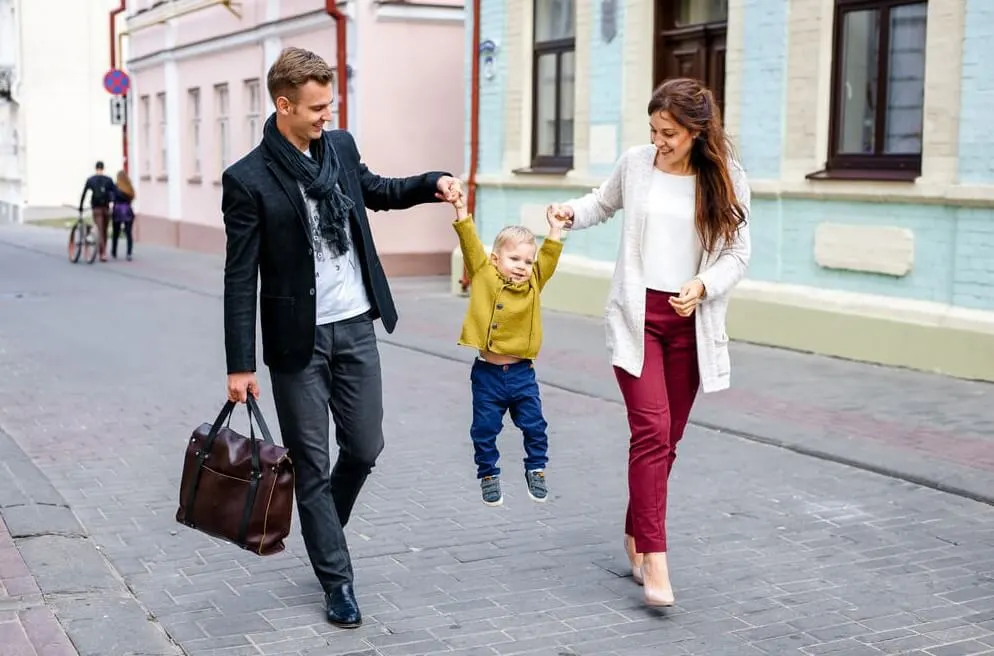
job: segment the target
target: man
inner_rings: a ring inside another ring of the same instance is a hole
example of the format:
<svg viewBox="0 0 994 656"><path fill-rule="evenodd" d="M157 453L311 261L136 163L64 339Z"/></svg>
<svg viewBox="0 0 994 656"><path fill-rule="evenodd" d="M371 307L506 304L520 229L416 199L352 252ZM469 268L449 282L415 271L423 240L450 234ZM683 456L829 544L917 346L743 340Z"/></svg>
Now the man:
<svg viewBox="0 0 994 656"><path fill-rule="evenodd" d="M393 332L398 316L374 245L365 207L375 210L401 209L452 197L454 178L439 171L406 178L383 178L371 172L362 162L352 135L345 130L323 131L331 116L333 70L319 57L304 49L286 48L268 72L267 85L276 110L265 123L262 144L222 173L222 206L227 240L224 280L224 317L229 399L240 402L259 394L255 357L255 337L257 278L262 277L259 298L264 363L269 367L281 433L295 466L295 490L303 537L311 564L326 594L327 618L332 624L353 629L362 623L352 586L353 572L343 530L362 486L383 447L381 370L373 320L380 318L388 332ZM339 454L333 470L329 463L329 408L334 419Z"/></svg>
<svg viewBox="0 0 994 656"><path fill-rule="evenodd" d="M108 229L110 218L110 206L116 186L113 180L108 176L104 174L104 164L101 160L95 164L95 173L88 178L84 186L79 206L79 212L82 213L87 192L91 192L91 208L98 235L98 251L101 262L107 262L106 250Z"/></svg>

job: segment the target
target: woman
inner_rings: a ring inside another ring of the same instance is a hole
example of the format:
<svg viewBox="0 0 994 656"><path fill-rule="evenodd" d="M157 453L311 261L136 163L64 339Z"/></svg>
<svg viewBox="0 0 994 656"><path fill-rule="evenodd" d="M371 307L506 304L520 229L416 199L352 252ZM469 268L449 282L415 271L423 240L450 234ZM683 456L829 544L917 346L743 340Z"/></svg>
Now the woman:
<svg viewBox="0 0 994 656"><path fill-rule="evenodd" d="M583 197L547 208L549 213L572 220L572 230L589 228L605 221L625 208L621 242L606 311L607 340L616 376L626 407L631 434L629 461L629 504L625 524L625 542L635 581L643 584L646 604L668 607L675 602L667 567L665 525L667 480L699 386L706 393L728 388L730 367L725 321L729 292L744 276L751 253L747 221L750 193L744 171L731 157L731 149L712 92L693 79L669 79L654 91L648 105L651 145L634 147L623 154L609 178L597 189Z"/></svg>
<svg viewBox="0 0 994 656"><path fill-rule="evenodd" d="M114 194L112 218L113 224L111 253L113 258L117 259L118 242L122 229L125 235L127 248L126 260L131 261L133 249L133 224L135 215L131 204L135 197L134 189L126 172L122 170L117 173L116 185L117 189Z"/></svg>

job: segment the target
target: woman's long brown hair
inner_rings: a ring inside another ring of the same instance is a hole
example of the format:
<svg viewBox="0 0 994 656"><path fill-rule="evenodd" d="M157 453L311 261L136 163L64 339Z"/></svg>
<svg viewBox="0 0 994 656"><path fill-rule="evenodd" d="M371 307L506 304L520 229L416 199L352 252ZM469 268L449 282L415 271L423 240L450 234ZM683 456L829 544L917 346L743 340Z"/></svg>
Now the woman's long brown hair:
<svg viewBox="0 0 994 656"><path fill-rule="evenodd" d="M695 222L702 244L708 252L713 252L720 239L726 247L734 240L738 227L746 221L745 209L737 199L729 170L732 148L723 127L719 108L711 91L696 80L689 78L676 78L665 81L655 89L648 104L648 116L664 111L668 112L676 122L691 132L697 132L690 154L690 163L697 176Z"/></svg>
<svg viewBox="0 0 994 656"><path fill-rule="evenodd" d="M120 170L117 175L116 185L121 192L131 201L135 199L135 192L129 177L125 171Z"/></svg>

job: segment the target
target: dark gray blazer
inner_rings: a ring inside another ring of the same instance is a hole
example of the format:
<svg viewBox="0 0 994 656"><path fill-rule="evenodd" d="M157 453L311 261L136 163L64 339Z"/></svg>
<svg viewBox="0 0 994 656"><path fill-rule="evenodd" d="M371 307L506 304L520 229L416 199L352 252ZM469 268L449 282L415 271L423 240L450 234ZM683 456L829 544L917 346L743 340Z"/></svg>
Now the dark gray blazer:
<svg viewBox="0 0 994 656"><path fill-rule="evenodd" d="M316 315L315 270L310 228L305 202L295 180L266 155L261 145L224 171L222 178L222 208L226 237L226 260L224 274L224 318L227 373L256 371L255 342L257 287L261 277L261 287L258 291L264 363L273 370L291 372L300 370L309 362L314 348ZM386 331L393 332L398 314L371 235L366 209L377 211L408 208L423 203L436 202L437 181L446 172L430 172L406 178L387 178L376 175L363 164L351 133L338 129L324 134L336 150L340 163L339 186L356 203L350 227L374 317L382 319Z"/></svg>

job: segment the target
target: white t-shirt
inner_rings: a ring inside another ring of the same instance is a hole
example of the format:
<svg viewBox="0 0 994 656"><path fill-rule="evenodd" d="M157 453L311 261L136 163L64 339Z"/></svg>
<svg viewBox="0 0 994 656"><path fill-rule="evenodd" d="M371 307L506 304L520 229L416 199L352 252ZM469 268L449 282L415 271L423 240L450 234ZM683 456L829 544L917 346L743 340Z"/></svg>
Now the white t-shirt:
<svg viewBox="0 0 994 656"><path fill-rule="evenodd" d="M350 245L348 251L334 258L320 232L319 221L319 213L317 201L306 195L304 186L298 183L307 207L315 260L316 316L316 324L320 325L345 320L359 315L371 308L362 277L361 267L355 245L352 239L350 222L346 222L346 231Z"/></svg>
<svg viewBox="0 0 994 656"><path fill-rule="evenodd" d="M645 270L645 283L648 288L666 292L679 292L682 286L697 275L703 251L695 223L696 185L696 176L679 176L666 173L654 168L650 190L647 199L647 217L642 238L642 251Z"/></svg>

